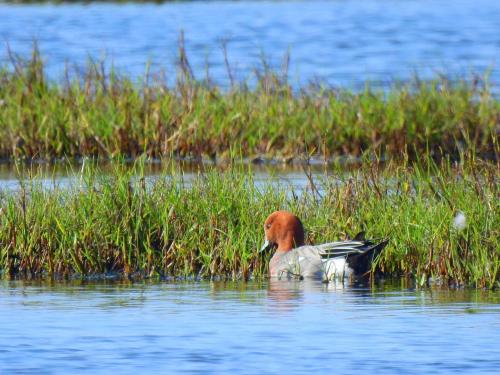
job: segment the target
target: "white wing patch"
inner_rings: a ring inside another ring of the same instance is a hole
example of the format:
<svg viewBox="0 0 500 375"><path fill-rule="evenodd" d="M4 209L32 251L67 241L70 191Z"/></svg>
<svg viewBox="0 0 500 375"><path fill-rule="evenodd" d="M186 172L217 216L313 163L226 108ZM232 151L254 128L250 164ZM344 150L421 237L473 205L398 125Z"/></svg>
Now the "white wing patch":
<svg viewBox="0 0 500 375"><path fill-rule="evenodd" d="M335 278L339 278L343 279L351 274L350 269L347 265L345 258L341 257L337 257L330 259L324 259L323 262L325 270L324 271L327 279L330 280Z"/></svg>

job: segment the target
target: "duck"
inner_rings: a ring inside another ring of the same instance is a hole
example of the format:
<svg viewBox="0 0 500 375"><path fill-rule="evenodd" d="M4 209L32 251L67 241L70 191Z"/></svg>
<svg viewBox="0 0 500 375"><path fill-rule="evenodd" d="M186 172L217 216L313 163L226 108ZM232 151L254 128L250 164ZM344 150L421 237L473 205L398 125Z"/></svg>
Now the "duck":
<svg viewBox="0 0 500 375"><path fill-rule="evenodd" d="M296 278L300 279L309 278L330 281L336 279L359 279L370 273L374 261L388 243L387 239L379 241L365 239L363 231L352 239L327 243L319 245L304 245L304 228L300 218L288 211L275 211L267 217L264 223L264 243L260 250L260 254L273 248L275 251L269 262L269 273L271 278Z"/></svg>

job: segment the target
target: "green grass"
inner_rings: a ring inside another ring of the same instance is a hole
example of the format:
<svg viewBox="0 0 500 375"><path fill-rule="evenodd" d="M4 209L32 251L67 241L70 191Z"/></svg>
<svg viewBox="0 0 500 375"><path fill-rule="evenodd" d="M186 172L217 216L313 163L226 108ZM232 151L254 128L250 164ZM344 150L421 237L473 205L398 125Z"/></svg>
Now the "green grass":
<svg viewBox="0 0 500 375"><path fill-rule="evenodd" d="M42 189L36 178L20 167L19 175L24 181L22 189L15 193L0 192L0 268L5 276L13 275L57 277L114 273L147 277L188 276L244 279L265 277L268 258L262 258L257 252L263 240L262 224L267 215L276 209L289 209L298 215L306 226L308 243L320 243L338 239L349 233L366 230L368 237L378 238L389 237L390 241L376 267L389 277L406 277L424 285L431 279L447 285L461 285L492 288L500 286L500 227L498 179L498 164L469 159L461 164L451 167L447 161L437 165L432 162L421 163L419 167L407 164L391 164L382 169L375 165L348 173L332 170L330 176L314 182L320 193L291 191L290 187L278 187L270 183L256 188L250 172L243 167L230 167L223 172L217 169L201 174L187 186L181 174L165 175L152 182L143 178L144 164L138 161L130 170L118 162L111 173L101 174L99 168L86 165L82 173L76 172L76 183L69 188ZM459 210L467 217L467 227L461 231L453 229L451 222Z"/></svg>
<svg viewBox="0 0 500 375"><path fill-rule="evenodd" d="M488 158L498 160L498 133L500 125L500 102L491 92L488 81L477 77L471 81L459 80L451 82L443 78L427 81L414 80L405 84L396 84L386 92L370 88L369 83L362 92L318 86L295 90L286 82L287 74L265 70L249 84L242 82L225 89L209 83L209 77L197 81L191 74L187 57L181 43L179 55L181 63L175 84L169 86L157 75L149 74L137 82L99 63L91 63L79 74L67 74L59 81L48 79L44 69L43 60L35 47L31 59L25 60L12 56L11 63L0 69L0 158L34 158L49 159L65 157L95 156L107 158L146 155L150 157L202 157L228 159L235 155L249 157L262 156L288 159L306 154L327 158L346 154L358 156L367 154L397 159L405 150L412 158L423 153L438 155L455 155L464 150L471 150Z"/></svg>

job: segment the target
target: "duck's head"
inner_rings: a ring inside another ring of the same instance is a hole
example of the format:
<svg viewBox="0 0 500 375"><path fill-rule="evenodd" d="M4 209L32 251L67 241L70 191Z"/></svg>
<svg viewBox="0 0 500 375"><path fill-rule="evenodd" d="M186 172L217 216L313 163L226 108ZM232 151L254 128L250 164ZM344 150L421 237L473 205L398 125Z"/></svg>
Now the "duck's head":
<svg viewBox="0 0 500 375"><path fill-rule="evenodd" d="M298 217L287 211L277 211L269 215L264 224L265 242L260 251L262 252L271 248L275 248L279 252L286 252L304 245L304 231L303 226Z"/></svg>

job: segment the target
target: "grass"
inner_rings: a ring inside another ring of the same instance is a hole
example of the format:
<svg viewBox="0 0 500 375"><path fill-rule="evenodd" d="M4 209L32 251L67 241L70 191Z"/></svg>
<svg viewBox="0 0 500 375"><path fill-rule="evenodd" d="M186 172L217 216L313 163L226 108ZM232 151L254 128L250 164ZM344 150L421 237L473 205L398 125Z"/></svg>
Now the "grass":
<svg viewBox="0 0 500 375"><path fill-rule="evenodd" d="M387 276L405 277L425 286L430 282L490 288L500 287L500 226L498 180L499 161L500 101L493 94L487 79L449 81L442 77L429 81L416 80L380 92L368 86L359 93L318 84L294 90L287 80L287 72L270 71L265 64L250 82L235 82L228 67L231 87L224 89L212 83L208 76L201 80L194 77L181 39L179 47L179 70L174 84L167 84L163 76L148 73L136 82L101 63L90 62L80 74L67 73L61 81L50 80L45 73L43 59L35 46L30 59L21 59L11 54L10 64L0 69L0 158L17 160L91 157L135 160L133 169L120 162L111 164L111 170L84 163L71 187L45 189L25 164L17 162L21 187L18 192L0 191L0 272L5 276L63 277L114 274L143 277L216 277L242 279L266 277L268 259L256 253L262 242L262 222L275 209L288 209L300 216L307 227L308 242L317 243L335 240L364 229L369 237L391 239L375 267ZM271 157L285 160L318 157L328 160L338 155L360 156L361 168L349 173L332 167L331 176L316 181L306 172L311 187L303 193L273 182L257 188L245 164L229 162L226 170L210 167L187 184L181 172L172 172L152 181L145 177L145 158L185 157L238 160L244 157ZM464 230L453 229L452 220L461 211L468 221ZM385 167L367 161L371 156L388 160Z"/></svg>
<svg viewBox="0 0 500 375"><path fill-rule="evenodd" d="M10 62L0 70L0 158L14 159L23 158L47 159L88 156L109 158L146 156L155 158L170 157L199 157L226 159L236 156L254 157L261 156L289 159L306 155L327 158L347 154L357 156L369 154L398 159L404 150L412 158L423 153L438 155L457 155L465 150L471 150L490 159L498 160L498 134L500 126L500 101L492 93L488 81L477 77L469 81L459 80L453 82L441 77L430 81L415 80L404 84L395 84L385 92L370 88L368 82L364 91L356 92L317 84L295 90L288 84L286 68L283 72L272 71L264 64L251 83L234 81L228 90L211 83L210 77L195 80L181 40L179 51L179 69L175 84L168 85L161 74L147 74L137 82L100 63L90 62L84 71L76 74L67 73L60 81L50 80L45 73L43 59L35 46L31 58L22 60L10 52Z"/></svg>
<svg viewBox="0 0 500 375"><path fill-rule="evenodd" d="M0 192L0 268L5 276L14 275L58 277L115 273L148 277L186 276L243 279L265 277L268 258L264 258L257 253L263 239L262 223L267 215L276 209L289 209L302 218L306 226L308 243L320 243L341 238L346 234L366 230L368 238L390 237L390 242L375 266L387 276L399 276L414 280L425 286L431 279L442 284L494 288L500 286L500 227L498 179L498 165L471 157L457 166L445 161L438 165L428 160L417 165L390 163L384 168L368 164L350 173L333 170L331 176L311 181L311 188L303 192L271 183L256 187L251 173L243 167L230 167L222 172L217 169L200 174L188 184L181 174L166 174L154 180L144 179L144 163L138 160L130 170L120 163L114 164L113 171L102 174L99 168L87 165L75 174L75 183L69 188L44 189L30 171L19 165L21 188L17 193ZM453 229L451 222L460 210L468 220L464 230Z"/></svg>

